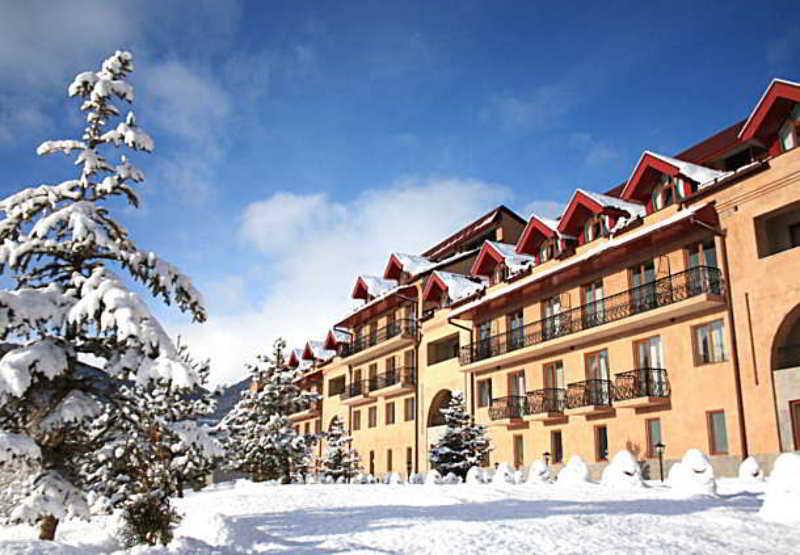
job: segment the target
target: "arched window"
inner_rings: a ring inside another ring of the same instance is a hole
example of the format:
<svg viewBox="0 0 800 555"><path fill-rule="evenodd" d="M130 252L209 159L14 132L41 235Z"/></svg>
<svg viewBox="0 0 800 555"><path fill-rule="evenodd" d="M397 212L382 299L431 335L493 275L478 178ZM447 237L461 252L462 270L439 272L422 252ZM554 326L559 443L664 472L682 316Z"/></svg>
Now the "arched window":
<svg viewBox="0 0 800 555"><path fill-rule="evenodd" d="M449 405L452 395L450 390L440 390L434 397L429 410L427 427L432 427L441 426L446 424L444 417L441 412L441 410Z"/></svg>
<svg viewBox="0 0 800 555"><path fill-rule="evenodd" d="M652 196L652 204L654 210L660 210L677 202L686 198L691 192L691 185L679 177L662 176L660 181L653 191Z"/></svg>
<svg viewBox="0 0 800 555"><path fill-rule="evenodd" d="M541 263L545 262L553 258L555 254L555 243L553 239L546 239L541 245L539 249L539 258Z"/></svg>
<svg viewBox="0 0 800 555"><path fill-rule="evenodd" d="M607 234L607 229L605 217L602 215L596 215L586 221L584 225L584 241L587 243Z"/></svg>

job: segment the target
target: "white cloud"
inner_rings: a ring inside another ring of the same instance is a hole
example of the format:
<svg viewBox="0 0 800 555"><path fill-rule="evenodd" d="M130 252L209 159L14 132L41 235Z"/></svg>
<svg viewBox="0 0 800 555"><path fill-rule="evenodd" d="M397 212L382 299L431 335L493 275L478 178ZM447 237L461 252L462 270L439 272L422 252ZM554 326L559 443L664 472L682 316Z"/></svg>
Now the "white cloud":
<svg viewBox="0 0 800 555"><path fill-rule="evenodd" d="M206 324L181 327L181 333L199 355L211 357L213 362L212 380L220 384L244 377L244 365L256 352L265 351L276 337L284 336L292 346L320 336L355 304L349 297L356 276L360 273L382 273L390 251L420 252L496 205L509 200L510 192L505 186L472 180L408 178L384 188L367 190L350 202L336 202L324 194L299 195L281 191L244 209L240 230L240 239L268 257L273 281L263 299L248 309L213 313ZM229 291L235 296L244 296L248 290L237 285Z"/></svg>
<svg viewBox="0 0 800 555"><path fill-rule="evenodd" d="M548 200L541 201L532 201L524 206L522 216L527 218L534 213L539 216L554 219L560 216L564 208L564 203Z"/></svg>
<svg viewBox="0 0 800 555"><path fill-rule="evenodd" d="M619 151L612 146L598 139L590 133L582 132L577 132L570 135L569 140L569 145L582 154L585 163L590 166L600 166L621 158Z"/></svg>
<svg viewBox="0 0 800 555"><path fill-rule="evenodd" d="M507 129L536 127L537 128L548 128L557 123L561 117L568 113L574 106L578 98L577 92L567 83L558 83L542 85L525 94L501 94L491 97L480 113L481 117L484 121L495 122Z"/></svg>

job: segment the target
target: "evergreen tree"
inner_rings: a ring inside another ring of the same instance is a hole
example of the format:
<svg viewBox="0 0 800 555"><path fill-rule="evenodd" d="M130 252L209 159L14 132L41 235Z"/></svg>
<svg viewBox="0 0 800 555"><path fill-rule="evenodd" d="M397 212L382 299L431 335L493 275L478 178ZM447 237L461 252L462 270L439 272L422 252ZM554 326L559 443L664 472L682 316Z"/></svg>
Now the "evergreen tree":
<svg viewBox="0 0 800 555"><path fill-rule="evenodd" d="M430 458L431 466L443 476L451 472L464 479L469 469L474 466L480 466L481 462L486 460L490 446L485 427L474 423L466 410L462 392L453 392L447 408L440 409L447 427L444 434L435 445L431 445Z"/></svg>
<svg viewBox="0 0 800 555"><path fill-rule="evenodd" d="M360 471L360 458L358 452L351 447L352 437L346 434L342 420L336 415L332 421L329 429L325 436L327 447L322 463L321 475L326 478L331 478L336 482L340 477L349 480Z"/></svg>
<svg viewBox="0 0 800 555"><path fill-rule="evenodd" d="M291 426L288 415L303 409L319 398L319 394L301 391L296 382L300 370L287 367L284 356L285 342L280 339L275 342L271 357L260 355L255 364L249 365L252 386L243 393L240 401L221 423L226 434L225 445L229 468L250 474L254 480L279 480L287 484L306 463L310 450L309 442Z"/></svg>
<svg viewBox="0 0 800 555"><path fill-rule="evenodd" d="M115 101L133 102L133 88L126 79L134 68L131 53L118 51L102 63L101 70L79 73L68 87L68 95L81 98L86 124L80 139L46 141L36 151L41 155L60 153L74 156L80 174L61 183L25 189L0 201L0 271L12 285L0 291L0 337L8 343L0 352L0 431L13 438L17 447L27 441L36 449L25 449L20 456L27 458L32 471L6 519L40 524L40 538L53 539L59 519L66 516L88 516L86 495L104 495L113 506L125 506L128 492L144 485L141 474L127 475L137 486L123 485L120 477L97 471L96 461L106 455L124 455L124 451L109 452L106 446L134 438L148 440L136 418L149 411L134 408L132 396L153 381L175 388L192 388L198 379L149 309L115 272L121 270L167 304L174 303L198 322L206 319L201 297L188 278L153 252L143 251L131 240L126 229L111 216L110 207L118 197L138 207L134 186L145 178L124 154L114 163L109 156L114 148L123 145L134 151L153 151L153 140L138 125L132 111L122 118ZM80 356L97 361L97 369L78 362Z"/></svg>

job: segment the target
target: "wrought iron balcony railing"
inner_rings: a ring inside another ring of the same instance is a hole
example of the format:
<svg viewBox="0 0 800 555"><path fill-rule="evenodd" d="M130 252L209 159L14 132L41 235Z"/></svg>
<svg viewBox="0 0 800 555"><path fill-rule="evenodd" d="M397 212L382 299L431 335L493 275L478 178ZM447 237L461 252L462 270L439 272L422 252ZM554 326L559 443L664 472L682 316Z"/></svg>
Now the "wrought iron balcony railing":
<svg viewBox="0 0 800 555"><path fill-rule="evenodd" d="M572 409L593 406L610 406L613 399L613 386L610 380L600 379L592 379L573 383L568 385L566 393L566 409Z"/></svg>
<svg viewBox="0 0 800 555"><path fill-rule="evenodd" d="M493 399L489 408L489 416L492 420L520 418L526 413L526 396L508 396Z"/></svg>
<svg viewBox="0 0 800 555"><path fill-rule="evenodd" d="M563 413L565 405L566 394L566 390L562 388L546 388L533 391L527 393L527 410L526 414L533 415L551 413Z"/></svg>
<svg viewBox="0 0 800 555"><path fill-rule="evenodd" d="M614 392L614 401L620 401L644 397L657 397L662 398L669 397L670 393L670 386L666 370L659 368L640 368L615 375Z"/></svg>
<svg viewBox="0 0 800 555"><path fill-rule="evenodd" d="M341 350L341 356L345 357L355 354L399 335L416 335L417 325L416 320L410 319L400 319L392 322L385 327L379 328L372 332L354 338L351 344L343 346Z"/></svg>
<svg viewBox="0 0 800 555"><path fill-rule="evenodd" d="M311 401L307 403L297 403L292 410L291 414L295 414L300 413L306 411L313 413L320 412L322 405L322 399L316 399L318 400Z"/></svg>
<svg viewBox="0 0 800 555"><path fill-rule="evenodd" d="M525 325L508 332L484 338L462 347L459 358L462 365L466 365L608 323L687 299L705 293L720 295L724 294L724 283L719 268L700 266L642 285Z"/></svg>
<svg viewBox="0 0 800 555"><path fill-rule="evenodd" d="M347 399L356 397L368 394L370 390L370 380L362 380L349 383L344 390L341 395L341 399Z"/></svg>
<svg viewBox="0 0 800 555"><path fill-rule="evenodd" d="M396 368L392 371L388 371L377 376L375 380L370 380L370 391L377 390L397 384L405 384L412 385L416 383L416 369L413 367L399 367L401 368Z"/></svg>

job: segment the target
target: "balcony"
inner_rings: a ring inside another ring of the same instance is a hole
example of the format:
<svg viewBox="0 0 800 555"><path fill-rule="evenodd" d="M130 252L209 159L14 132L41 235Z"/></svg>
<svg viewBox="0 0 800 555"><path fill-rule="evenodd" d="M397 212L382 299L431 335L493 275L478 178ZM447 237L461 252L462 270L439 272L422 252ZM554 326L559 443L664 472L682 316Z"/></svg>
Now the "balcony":
<svg viewBox="0 0 800 555"><path fill-rule="evenodd" d="M360 380L348 384L340 396L343 404L350 405L357 405L366 403L375 400L369 396L371 380Z"/></svg>
<svg viewBox="0 0 800 555"><path fill-rule="evenodd" d="M531 416L533 421L547 421L559 419L564 417L564 413L566 398L566 390L562 388L546 388L533 391L527 393L527 400L526 415Z"/></svg>
<svg viewBox="0 0 800 555"><path fill-rule="evenodd" d="M627 327L622 325L610 326L606 324L628 319L631 328L655 323L661 320L708 308L724 301L724 281L718 268L701 266L693 268L560 313L502 334L491 336L462 347L459 358L461 366L469 366L468 371L482 370L494 364L490 359L505 354L516 354L508 359L524 358L530 347L540 345L541 355L547 351L574 345L577 340L587 341L623 331ZM483 361L489 361L484 364L477 364Z"/></svg>
<svg viewBox="0 0 800 555"><path fill-rule="evenodd" d="M666 370L659 368L641 368L615 375L614 392L614 406L621 408L638 408L669 403L670 387Z"/></svg>
<svg viewBox="0 0 800 555"><path fill-rule="evenodd" d="M342 346L341 353L342 358L350 358L352 364L357 364L361 361L370 359L397 348L403 343L415 338L417 331L417 321L412 319L399 319L382 328L378 328L369 334L358 336L350 343Z"/></svg>
<svg viewBox="0 0 800 555"><path fill-rule="evenodd" d="M527 401L525 396L508 396L493 399L489 408L489 418L494 421L501 420L521 420L526 411L526 407Z"/></svg>
<svg viewBox="0 0 800 555"><path fill-rule="evenodd" d="M568 415L584 415L608 411L612 409L612 401L614 398L612 381L603 379L591 379L583 381L572 383L568 385L566 393L565 413Z"/></svg>
<svg viewBox="0 0 800 555"><path fill-rule="evenodd" d="M412 367L401 367L377 376L375 380L370 380L369 386L370 392L374 392L380 396L390 396L409 392L413 391L416 383L416 368Z"/></svg>
<svg viewBox="0 0 800 555"><path fill-rule="evenodd" d="M308 404L305 408L292 413L288 417L291 422L301 421L308 418L317 417L321 414L322 400L319 399Z"/></svg>

